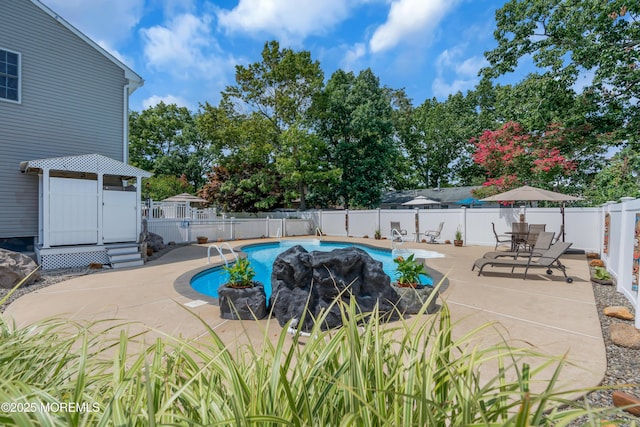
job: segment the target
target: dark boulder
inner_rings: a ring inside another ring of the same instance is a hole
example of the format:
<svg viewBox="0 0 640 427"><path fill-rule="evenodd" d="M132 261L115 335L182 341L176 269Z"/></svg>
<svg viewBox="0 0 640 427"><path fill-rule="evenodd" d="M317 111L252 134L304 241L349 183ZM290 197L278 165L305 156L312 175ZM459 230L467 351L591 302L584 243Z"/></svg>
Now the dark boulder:
<svg viewBox="0 0 640 427"><path fill-rule="evenodd" d="M318 251L308 252L301 246L297 245L280 254L274 262L271 276L272 290L270 305L272 314L283 327L291 318L303 322L297 324L302 331L308 331L313 327L314 321L324 311L328 311L321 328L328 329L342 325L342 315L339 307L333 303L338 298L348 304L352 297L355 301L361 313L371 313L377 304L380 313L388 320L399 318L396 309L399 299L398 294L391 288L389 276L383 271L381 263L373 259L364 251L354 247L338 249L328 252Z"/></svg>
<svg viewBox="0 0 640 427"><path fill-rule="evenodd" d="M152 248L154 252L157 252L165 248L165 245L162 236L159 235L151 232L148 233L147 247L148 247Z"/></svg>
<svg viewBox="0 0 640 427"><path fill-rule="evenodd" d="M266 296L263 284L258 282L254 282L254 286L246 288L234 288L224 285L218 288L218 300L222 318L233 320L243 320L262 319L267 315Z"/></svg>

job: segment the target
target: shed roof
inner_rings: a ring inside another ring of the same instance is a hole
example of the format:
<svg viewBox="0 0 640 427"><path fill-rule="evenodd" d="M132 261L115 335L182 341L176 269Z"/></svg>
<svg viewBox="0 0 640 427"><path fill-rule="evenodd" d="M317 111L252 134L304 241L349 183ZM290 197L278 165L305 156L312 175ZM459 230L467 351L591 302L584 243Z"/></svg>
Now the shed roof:
<svg viewBox="0 0 640 427"><path fill-rule="evenodd" d="M403 203L411 200L418 196L423 196L441 203L442 204L451 204L466 198L472 197L471 191L474 189L479 188L479 186L463 186L461 187L445 187L438 189L421 189L397 191L387 193L383 195L381 203L383 205L394 205Z"/></svg>
<svg viewBox="0 0 640 427"><path fill-rule="evenodd" d="M58 157L24 161L20 163L20 170L25 173L38 173L41 169L46 169L58 171L81 172L90 173L137 177L150 177L154 174L99 154L87 154L74 156Z"/></svg>

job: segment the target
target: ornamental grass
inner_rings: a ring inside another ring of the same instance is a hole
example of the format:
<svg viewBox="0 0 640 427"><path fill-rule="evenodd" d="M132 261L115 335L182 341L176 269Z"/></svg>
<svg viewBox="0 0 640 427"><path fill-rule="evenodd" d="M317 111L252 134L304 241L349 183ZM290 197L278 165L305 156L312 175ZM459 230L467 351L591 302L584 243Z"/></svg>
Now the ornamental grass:
<svg viewBox="0 0 640 427"><path fill-rule="evenodd" d="M558 379L565 360L543 356L528 349L510 347L506 342L479 347L475 338L491 323L455 338L447 305L434 315L420 315L385 325L375 313L361 314L353 303L339 303L345 325L339 329L324 331L316 327L307 335L287 332L286 326L276 338L264 335L264 343L229 347L209 327L207 336L196 341L168 337L160 338L137 353L138 339L123 332L115 340L112 333L127 325L105 326L52 319L20 329L0 318L0 402L43 405L75 402L76 411L0 412L0 425L83 426L206 426L493 426L565 425L578 419L589 425L600 425L600 421L617 410L583 407L565 397L576 390L559 390ZM550 365L554 374L542 382L542 391L534 392L531 386Z"/></svg>

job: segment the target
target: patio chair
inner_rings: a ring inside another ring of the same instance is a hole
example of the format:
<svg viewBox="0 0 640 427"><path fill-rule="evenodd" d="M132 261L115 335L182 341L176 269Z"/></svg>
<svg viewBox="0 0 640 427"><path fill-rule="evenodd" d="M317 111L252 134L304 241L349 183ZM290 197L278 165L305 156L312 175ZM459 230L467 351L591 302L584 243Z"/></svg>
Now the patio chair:
<svg viewBox="0 0 640 427"><path fill-rule="evenodd" d="M402 236L406 236L407 234L407 230L405 229L401 229L400 222L394 221L393 220L390 224L390 228L391 240L394 241L403 240Z"/></svg>
<svg viewBox="0 0 640 427"><path fill-rule="evenodd" d="M495 223L491 222L492 226L494 237L495 235L496 243L494 249L495 250L497 250L498 246L503 243L509 244L509 248L511 246L512 238L511 236L504 234L499 234L496 232Z"/></svg>
<svg viewBox="0 0 640 427"><path fill-rule="evenodd" d="M546 224L530 224L529 227L527 236L526 240L524 244L524 249L530 251L535 244L539 233L546 231Z"/></svg>
<svg viewBox="0 0 640 427"><path fill-rule="evenodd" d="M439 238L443 228L444 224L444 222L440 222L440 223L437 230L429 230L425 232L425 238L428 238L429 243L435 243L436 239Z"/></svg>
<svg viewBox="0 0 640 427"><path fill-rule="evenodd" d="M537 234L536 242L532 245L530 251L495 251L487 252L482 256L485 258L495 259L501 257L506 257L517 258L521 256L529 257L528 256L538 257L545 251L549 249L554 238L554 233L545 231Z"/></svg>
<svg viewBox="0 0 640 427"><path fill-rule="evenodd" d="M488 265L495 267L512 267L512 272L515 267L525 267L524 278L525 280L527 277L528 270L532 268L545 268L548 275L553 273L552 268L556 268L563 273L567 283L572 283L573 279L566 274L566 268L559 260L560 256L563 255L572 244L564 242L558 242L550 247L547 251L544 252L537 258L530 256L526 258L513 259L497 258L496 259L484 258L477 259L472 267L472 271L477 267L479 268L478 275L482 273L484 268Z"/></svg>
<svg viewBox="0 0 640 427"><path fill-rule="evenodd" d="M512 239L512 247L511 245L512 252L518 250L526 245L526 240L529 232L528 227L528 223L524 222L512 222L512 229L511 233Z"/></svg>

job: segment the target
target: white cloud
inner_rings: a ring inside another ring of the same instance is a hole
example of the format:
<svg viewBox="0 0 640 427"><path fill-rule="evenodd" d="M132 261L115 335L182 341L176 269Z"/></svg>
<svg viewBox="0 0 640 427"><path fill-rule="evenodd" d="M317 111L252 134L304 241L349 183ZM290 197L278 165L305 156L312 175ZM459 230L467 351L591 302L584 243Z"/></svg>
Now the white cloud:
<svg viewBox="0 0 640 427"><path fill-rule="evenodd" d="M144 43L144 55L149 66L185 80L195 76L210 79L214 79L227 72L237 62L232 58L223 58L223 54L211 32L210 23L212 18L206 15L199 17L189 14L175 16L165 27L160 25L141 30Z"/></svg>
<svg viewBox="0 0 640 427"><path fill-rule="evenodd" d="M166 104L175 104L179 107L186 107L191 110L192 108L186 100L180 96L168 95L163 96L153 95L143 100L142 103L144 110L155 106L162 102Z"/></svg>
<svg viewBox="0 0 640 427"><path fill-rule="evenodd" d="M452 9L460 0L393 0L390 9L386 22L377 28L374 33L369 42L369 48L374 53L380 52L393 48L404 40L425 37L428 32L434 30L448 11Z"/></svg>
<svg viewBox="0 0 640 427"><path fill-rule="evenodd" d="M130 36L131 32L140 20L144 12L144 0L42 0L47 6L97 43L103 43L107 45L116 45Z"/></svg>
<svg viewBox="0 0 640 427"><path fill-rule="evenodd" d="M267 34L275 36L286 42L295 43L300 43L308 36L314 34L323 34L348 16L351 7L358 2L354 0L248 0L240 0L237 6L231 10L219 10L218 15L219 25L230 33L243 32L258 35Z"/></svg>
<svg viewBox="0 0 640 427"><path fill-rule="evenodd" d="M353 71L359 68L359 63L361 59L365 56L366 52L366 48L365 44L361 43L357 43L349 48L342 59L340 64L343 69L347 71Z"/></svg>
<svg viewBox="0 0 640 427"><path fill-rule="evenodd" d="M441 99L446 97L459 91L464 92L474 87L479 81L478 73L481 68L489 65L484 56L473 56L465 58L466 45L457 45L450 49L443 50L436 60L436 69L437 75L432 84L432 90L435 96Z"/></svg>

